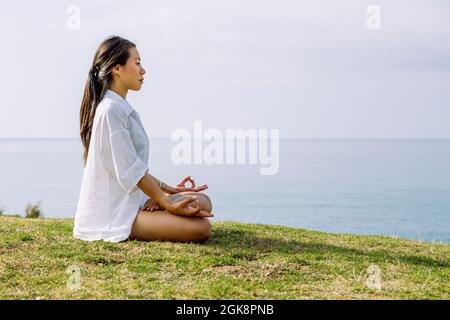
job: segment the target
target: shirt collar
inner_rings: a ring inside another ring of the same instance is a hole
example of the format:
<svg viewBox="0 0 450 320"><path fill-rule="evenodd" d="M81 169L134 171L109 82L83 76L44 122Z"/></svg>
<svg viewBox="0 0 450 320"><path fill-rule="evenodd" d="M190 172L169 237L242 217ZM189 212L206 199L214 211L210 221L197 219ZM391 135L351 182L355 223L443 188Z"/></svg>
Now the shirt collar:
<svg viewBox="0 0 450 320"><path fill-rule="evenodd" d="M105 97L109 98L114 101L118 103L123 109L126 112L127 116L133 112L134 110L134 108L130 105L128 101L115 92L109 89L107 89L107 91L105 93Z"/></svg>

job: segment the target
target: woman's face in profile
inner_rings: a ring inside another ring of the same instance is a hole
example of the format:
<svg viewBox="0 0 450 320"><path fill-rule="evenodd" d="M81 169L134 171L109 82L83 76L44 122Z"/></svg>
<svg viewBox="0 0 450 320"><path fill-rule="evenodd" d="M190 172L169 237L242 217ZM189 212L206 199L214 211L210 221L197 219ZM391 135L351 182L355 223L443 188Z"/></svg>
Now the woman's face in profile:
<svg viewBox="0 0 450 320"><path fill-rule="evenodd" d="M137 91L140 90L143 83L144 75L146 73L145 69L141 65L141 61L140 56L138 50L134 47L129 49L130 55L125 66L122 66L122 68L119 79L123 84L126 87L131 90Z"/></svg>

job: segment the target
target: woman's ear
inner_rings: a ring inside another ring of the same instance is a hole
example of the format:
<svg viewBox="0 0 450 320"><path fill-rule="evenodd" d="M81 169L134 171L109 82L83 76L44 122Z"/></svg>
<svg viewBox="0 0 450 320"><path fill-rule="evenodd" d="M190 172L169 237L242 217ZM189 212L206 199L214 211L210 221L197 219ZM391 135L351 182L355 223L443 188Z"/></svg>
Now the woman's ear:
<svg viewBox="0 0 450 320"><path fill-rule="evenodd" d="M117 65L113 67L112 71L113 75L117 75L115 76L120 77L121 70L121 66L122 65L118 64Z"/></svg>

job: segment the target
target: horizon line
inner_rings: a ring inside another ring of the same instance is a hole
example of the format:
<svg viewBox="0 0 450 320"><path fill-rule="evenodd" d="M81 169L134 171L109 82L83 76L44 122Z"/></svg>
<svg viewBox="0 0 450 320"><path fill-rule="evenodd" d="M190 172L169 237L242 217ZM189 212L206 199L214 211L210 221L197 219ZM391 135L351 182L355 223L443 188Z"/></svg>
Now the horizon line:
<svg viewBox="0 0 450 320"><path fill-rule="evenodd" d="M377 137L340 137L336 138L326 137L280 137L280 140L450 140L450 137L446 138L435 138L413 137L404 138L392 137L387 137L383 138ZM81 137L0 137L0 140L79 140ZM169 139L172 137L164 136L159 136L155 137L150 137L150 139Z"/></svg>

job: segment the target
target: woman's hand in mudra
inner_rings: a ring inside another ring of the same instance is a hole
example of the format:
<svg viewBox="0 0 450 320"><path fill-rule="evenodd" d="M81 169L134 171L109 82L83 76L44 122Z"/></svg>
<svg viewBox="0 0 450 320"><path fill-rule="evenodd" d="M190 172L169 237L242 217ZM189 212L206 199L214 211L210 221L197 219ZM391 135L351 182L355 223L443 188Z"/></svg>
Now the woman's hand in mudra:
<svg viewBox="0 0 450 320"><path fill-rule="evenodd" d="M196 202L196 207L186 207L186 203L188 204L195 201L195 197L193 198L189 198L179 202L172 202L173 207L169 206L169 210L168 208L167 211L176 214L188 216L203 217L213 217L213 214L206 211L199 210L197 211L198 206L198 202ZM144 210L153 212L154 211L161 211L166 210L162 206L152 199L148 199L143 208Z"/></svg>
<svg viewBox="0 0 450 320"><path fill-rule="evenodd" d="M150 199L147 200L143 207L143 210L150 211L157 211L164 210L164 208L157 203L157 202L150 198Z"/></svg>
<svg viewBox="0 0 450 320"><path fill-rule="evenodd" d="M194 217L213 217L214 215L213 214L203 210L201 210L198 202L195 202L195 206L193 207L189 206L192 202L196 201L196 197L189 197L189 198L176 202L171 202L168 206L167 204L166 210L170 212L171 213L178 215Z"/></svg>
<svg viewBox="0 0 450 320"><path fill-rule="evenodd" d="M189 191L194 192L199 192L207 189L208 187L206 184L196 187L194 180L189 176L186 176L181 182L174 187L177 193ZM191 184L191 186L189 187L185 186L186 182L190 182Z"/></svg>

